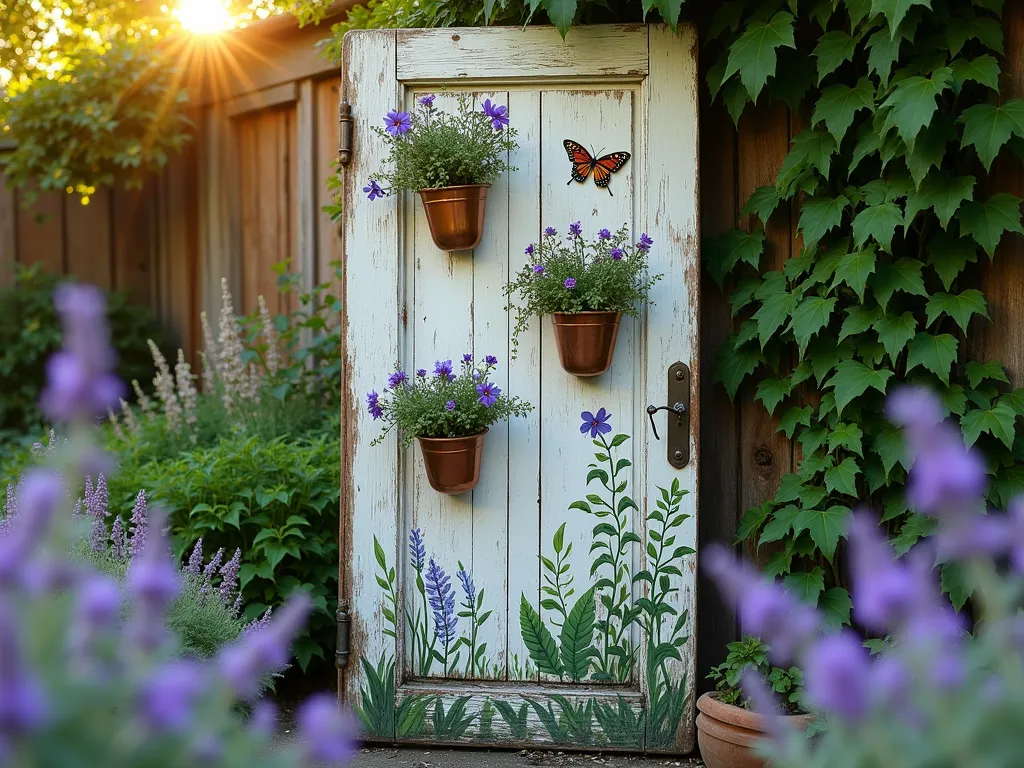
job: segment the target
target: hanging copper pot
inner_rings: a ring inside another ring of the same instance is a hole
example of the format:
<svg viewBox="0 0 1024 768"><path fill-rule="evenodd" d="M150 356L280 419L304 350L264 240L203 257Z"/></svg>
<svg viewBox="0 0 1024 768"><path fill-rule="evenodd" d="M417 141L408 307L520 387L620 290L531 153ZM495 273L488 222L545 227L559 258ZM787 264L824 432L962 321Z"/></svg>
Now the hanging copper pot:
<svg viewBox="0 0 1024 768"><path fill-rule="evenodd" d="M418 437L428 481L433 489L443 494L454 495L464 493L474 488L479 480L483 455L484 439L489 430L485 430L479 434L456 438L440 438Z"/></svg>
<svg viewBox="0 0 1024 768"><path fill-rule="evenodd" d="M485 184L419 189L433 241L438 248L447 251L460 251L471 250L478 246L482 238L484 225L487 192L491 185Z"/></svg>
<svg viewBox="0 0 1024 768"><path fill-rule="evenodd" d="M558 351L562 367L567 372L580 377L591 377L601 375L610 368L622 313L606 311L586 311L578 313L552 313L552 319Z"/></svg>

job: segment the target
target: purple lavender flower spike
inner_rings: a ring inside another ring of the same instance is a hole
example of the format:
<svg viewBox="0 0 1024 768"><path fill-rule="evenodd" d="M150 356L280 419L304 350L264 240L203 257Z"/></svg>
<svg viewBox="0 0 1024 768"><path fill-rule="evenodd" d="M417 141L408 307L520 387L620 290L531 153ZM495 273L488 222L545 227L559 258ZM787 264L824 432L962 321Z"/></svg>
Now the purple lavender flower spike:
<svg viewBox="0 0 1024 768"><path fill-rule="evenodd" d="M402 136L412 128L411 118L408 112L400 112L392 109L387 115L385 119L386 131L393 136Z"/></svg>
<svg viewBox="0 0 1024 768"><path fill-rule="evenodd" d="M868 711L870 700L871 663L866 650L858 639L847 631L837 635L821 637L810 649L805 658L804 663L807 695L815 706L848 722L855 723L861 720Z"/></svg>
<svg viewBox="0 0 1024 768"><path fill-rule="evenodd" d="M575 278L570 277L565 279L564 286L567 290L571 290L575 288L577 282Z"/></svg>
<svg viewBox="0 0 1024 768"><path fill-rule="evenodd" d="M127 556L128 548L126 532L120 516L116 516L111 527L110 539L111 545L111 551L115 558L122 560Z"/></svg>
<svg viewBox="0 0 1024 768"><path fill-rule="evenodd" d="M204 569L202 575L202 584L201 593L206 594L212 587L212 580L220 568L223 560L223 548L219 548L211 560Z"/></svg>
<svg viewBox="0 0 1024 768"><path fill-rule="evenodd" d="M979 509L988 482L986 468L982 458L976 451L965 448L960 431L947 424L941 424L934 428L928 438L918 445L909 477L907 491L907 499L912 508L925 514L949 516Z"/></svg>
<svg viewBox="0 0 1024 768"><path fill-rule="evenodd" d="M164 620L165 611L172 600L180 593L181 583L178 570L171 556L169 544L163 531L163 520L158 516L152 531L148 532L145 547L131 563L128 573L128 586L133 598L133 608L132 627L136 641L144 649L153 650L163 642L165 633Z"/></svg>
<svg viewBox="0 0 1024 768"><path fill-rule="evenodd" d="M88 658L97 636L112 629L116 624L119 617L122 598L119 586L116 581L106 576L92 575L79 588L76 600L75 612L69 635L69 643L72 654L84 659Z"/></svg>
<svg viewBox="0 0 1024 768"><path fill-rule="evenodd" d="M757 714L764 718L768 733L778 742L782 743L789 737L792 731L788 724L780 705L769 688L767 683L759 673L748 667L743 672L741 678L741 689L751 698L751 709Z"/></svg>
<svg viewBox="0 0 1024 768"><path fill-rule="evenodd" d="M426 549L421 529L415 528L410 530L409 541L409 551L411 558L412 567L419 572L423 570L426 557Z"/></svg>
<svg viewBox="0 0 1024 768"><path fill-rule="evenodd" d="M872 665L870 684L870 691L873 703L903 714L909 714L910 702L909 698L910 680L908 672L902 662L892 656L881 656Z"/></svg>
<svg viewBox="0 0 1024 768"><path fill-rule="evenodd" d="M496 385L490 382L485 382L476 386L476 389L479 395L478 401L487 408L491 408L497 401L501 391Z"/></svg>
<svg viewBox="0 0 1024 768"><path fill-rule="evenodd" d="M491 119L492 126L496 131L500 131L509 124L508 110L507 106L500 106L491 102L490 99L486 99L482 105L482 111L487 117Z"/></svg>
<svg viewBox="0 0 1024 768"><path fill-rule="evenodd" d="M321 692L311 697L299 708L296 715L306 759L311 764L337 765L346 762L353 753L356 740L356 731L353 723L340 709L335 696Z"/></svg>
<svg viewBox="0 0 1024 768"><path fill-rule="evenodd" d="M201 575L203 566L203 540L201 536L196 543L189 558L185 573L194 579L198 580Z"/></svg>
<svg viewBox="0 0 1024 768"><path fill-rule="evenodd" d="M277 706L269 699L262 699L253 710L248 722L248 730L259 738L268 738L275 734L279 715Z"/></svg>
<svg viewBox="0 0 1024 768"><path fill-rule="evenodd" d="M129 558L133 560L145 549L149 524L147 503L144 490L139 490L129 523Z"/></svg>
<svg viewBox="0 0 1024 768"><path fill-rule="evenodd" d="M238 587L238 578L241 562L241 550L238 548L231 559L221 568L220 572L222 579L219 589L219 594L222 601L227 606L231 600L233 594Z"/></svg>
<svg viewBox="0 0 1024 768"><path fill-rule="evenodd" d="M435 625L435 634L437 638L443 645L447 645L455 639L455 631L458 621L455 611L455 593L451 586L450 578L443 569L431 557L426 571L425 584L426 591L433 614Z"/></svg>
<svg viewBox="0 0 1024 768"><path fill-rule="evenodd" d="M0 744L9 738L34 729L45 721L48 708L43 689L31 674L30 669L23 656L14 612L4 600L0 597Z"/></svg>
<svg viewBox="0 0 1024 768"><path fill-rule="evenodd" d="M612 431L612 427L608 422L612 414L603 407L595 414L586 410L580 414L583 422L580 427L580 433L586 435L589 431L591 439L596 439L599 434L606 434Z"/></svg>
<svg viewBox="0 0 1024 768"><path fill-rule="evenodd" d="M881 536L876 522L868 513L857 513L850 524L851 585L855 600L854 612L857 620L869 628L881 632L895 630L904 624L920 599L920 585L916 576L906 565L896 562L891 547Z"/></svg>
<svg viewBox="0 0 1024 768"><path fill-rule="evenodd" d="M157 732L177 732L183 730L191 722L194 703L205 690L206 673L201 666L191 661L173 661L158 667L144 684L140 693L140 709L143 719L150 728Z"/></svg>
<svg viewBox="0 0 1024 768"><path fill-rule="evenodd" d="M367 196L370 201L372 201L378 198L385 196L386 194L375 179L370 179L367 185L363 187L363 191Z"/></svg>
<svg viewBox="0 0 1024 768"><path fill-rule="evenodd" d="M39 543L49 529L54 513L65 496L65 488L59 474L51 470L41 469L31 469L24 474L18 489L18 512L5 535L0 541L0 584L12 579L19 574L35 552Z"/></svg>
<svg viewBox="0 0 1024 768"><path fill-rule="evenodd" d="M367 400L368 410L374 420L381 418L383 414L383 411L379 403L379 394L375 391L371 391L367 396Z"/></svg>

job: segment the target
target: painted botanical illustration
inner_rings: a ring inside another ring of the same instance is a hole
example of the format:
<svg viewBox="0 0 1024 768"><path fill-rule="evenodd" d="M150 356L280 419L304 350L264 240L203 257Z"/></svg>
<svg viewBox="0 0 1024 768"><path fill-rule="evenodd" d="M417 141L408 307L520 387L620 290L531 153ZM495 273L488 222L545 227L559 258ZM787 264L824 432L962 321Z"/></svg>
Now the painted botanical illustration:
<svg viewBox="0 0 1024 768"><path fill-rule="evenodd" d="M375 538L376 582L381 589L385 634L397 642L404 635L406 659L415 677L497 679L538 683L537 693L490 697L413 695L396 702L394 650L377 660L360 659L365 679L357 711L368 737L503 740L545 739L555 743L655 749L671 745L684 714L688 682L684 675L669 672L672 661L682 662L682 649L689 640L689 614L674 607L686 558L694 554L693 548L677 543L677 532L690 515L680 510L686 491L674 480L670 488L659 488L645 519L645 540L634 531L633 516L641 511L629 493L630 459L617 455L630 436L612 433L611 416L603 407L595 413L583 411L580 431L596 448L585 482L588 494L568 507L567 514L587 515L593 520L589 574L573 573L569 561L573 542L565 542L565 522L554 532L548 552L540 555L542 579L539 611L534 596L520 595L519 629L530 658L511 657L506 669L489 659L487 644L478 642L481 628L492 615L486 606L485 589L461 563L440 563L429 553L429 532L414 527L407 535L408 565L415 574L415 592L399 599L399 573ZM645 706L635 706L613 687L636 681L645 677L647 696ZM572 684L573 695L556 693L560 684ZM582 684L594 695L578 695Z"/></svg>

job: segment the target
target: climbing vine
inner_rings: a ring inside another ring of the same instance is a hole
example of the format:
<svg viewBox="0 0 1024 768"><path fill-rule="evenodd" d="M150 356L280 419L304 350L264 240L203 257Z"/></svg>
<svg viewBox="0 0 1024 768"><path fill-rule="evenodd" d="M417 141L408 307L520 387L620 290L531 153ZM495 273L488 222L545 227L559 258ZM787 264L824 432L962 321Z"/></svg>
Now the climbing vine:
<svg viewBox="0 0 1024 768"><path fill-rule="evenodd" d="M706 266L719 285L727 286L732 312L741 319L718 358L717 375L732 398L745 382L756 380L756 397L779 421L779 431L797 441L802 456L795 472L784 476L774 498L744 514L737 539L775 547L766 570L825 611L835 624L848 623L850 606L837 556L853 506L867 502L876 508L901 554L930 531L930 520L906 507L902 490L909 464L900 435L883 419L884 395L902 383L927 385L941 393L948 414L962 426L967 442L982 449L994 474L990 501L1002 506L1024 488L1024 446L1017 418L1024 413L1024 388L1011 391L1001 362L971 360L966 334L990 319L985 297L977 287L978 263L992 259L1005 232L1023 233L1019 197L988 190L984 179L1001 151L1016 150L1024 137L1024 99L999 102L1002 0L827 0L804 2L724 2L705 34L705 45L713 54L706 83L736 121L749 103L780 100L807 117L772 185L756 189L743 208L759 226L728 231L705 244ZM768 221L789 202L797 208L802 250L778 269L762 269ZM955 570L943 569L943 585L959 609L968 597Z"/></svg>

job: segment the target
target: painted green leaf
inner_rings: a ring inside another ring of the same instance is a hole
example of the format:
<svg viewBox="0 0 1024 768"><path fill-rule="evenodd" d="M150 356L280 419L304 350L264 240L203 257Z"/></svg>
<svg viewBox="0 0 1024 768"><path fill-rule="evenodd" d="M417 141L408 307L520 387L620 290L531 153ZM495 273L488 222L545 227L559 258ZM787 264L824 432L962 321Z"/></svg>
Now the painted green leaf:
<svg viewBox="0 0 1024 768"><path fill-rule="evenodd" d="M855 398L861 395L869 388L873 388L882 394L885 394L887 383L893 372L887 369L873 369L861 362L853 360L844 360L835 367L835 372L824 385L825 388L832 388L835 396L837 414L841 415L844 408Z"/></svg>
<svg viewBox="0 0 1024 768"><path fill-rule="evenodd" d="M757 336L763 349L774 333L792 316L798 297L783 290L771 294L764 298L761 306L753 317L757 324Z"/></svg>
<svg viewBox="0 0 1024 768"><path fill-rule="evenodd" d="M792 313L790 327L798 344L800 357L802 357L811 338L827 325L837 302L836 298L824 298L812 295L804 298Z"/></svg>
<svg viewBox="0 0 1024 768"><path fill-rule="evenodd" d="M754 190L741 211L741 216L756 214L761 222L766 225L770 217L777 208L780 201L777 189L773 186L762 186Z"/></svg>
<svg viewBox="0 0 1024 768"><path fill-rule="evenodd" d="M905 443L901 431L886 423L875 437L872 445L874 451L882 461L883 468L887 476L897 464L907 466Z"/></svg>
<svg viewBox="0 0 1024 768"><path fill-rule="evenodd" d="M976 82L994 90L998 91L1000 70L998 62L994 57L988 54L984 54L973 59L956 59L950 64L953 74L953 86L954 92L959 93L964 83L968 81Z"/></svg>
<svg viewBox="0 0 1024 768"><path fill-rule="evenodd" d="M995 250L1004 232L1024 233L1024 228L1021 224L1020 198L1006 193L996 193L983 203L970 201L963 204L957 216L961 224L961 234L973 237L984 249L991 259L994 255Z"/></svg>
<svg viewBox="0 0 1024 768"><path fill-rule="evenodd" d="M835 280L833 287L840 282L845 282L857 295L863 304L865 288L869 277L875 270L876 262L876 255L874 249L869 247L865 249L848 254L838 261L835 273Z"/></svg>
<svg viewBox="0 0 1024 768"><path fill-rule="evenodd" d="M913 295L923 296L927 294L921 275L922 263L916 259L902 258L892 264L879 263L869 282L878 303L884 311L894 291L900 291Z"/></svg>
<svg viewBox="0 0 1024 768"><path fill-rule="evenodd" d="M794 505L788 505L779 509L775 510L770 521L766 524L758 542L758 546L781 540L789 535L796 517L800 513L800 509Z"/></svg>
<svg viewBox="0 0 1024 768"><path fill-rule="evenodd" d="M820 595L824 589L824 573L821 567L816 566L812 571L791 573L783 581L783 586L800 600L812 606L816 606Z"/></svg>
<svg viewBox="0 0 1024 768"><path fill-rule="evenodd" d="M597 654L596 650L592 645L594 626L596 618L596 609L594 597L594 587L582 594L570 611L563 624L560 635L561 659L565 674L574 681L581 681L588 672L591 658Z"/></svg>
<svg viewBox="0 0 1024 768"><path fill-rule="evenodd" d="M812 53L817 60L818 83L820 84L823 78L835 70L844 62L852 59L856 46L856 41L850 35L843 31L836 30L827 32L819 38Z"/></svg>
<svg viewBox="0 0 1024 768"><path fill-rule="evenodd" d="M827 442L830 451L840 447L855 453L859 456L863 456L862 447L863 433L861 429L857 424L841 422L828 434Z"/></svg>
<svg viewBox="0 0 1024 768"><path fill-rule="evenodd" d="M958 121L964 124L962 147L974 146L987 171L1005 143L1013 136L1024 137L1024 99L1012 99L1000 105L982 103L969 107L962 112Z"/></svg>
<svg viewBox="0 0 1024 768"><path fill-rule="evenodd" d="M704 247L706 264L709 273L721 288L725 278L741 260L757 269L763 248L765 236L761 229L748 233L738 229L732 229L706 241Z"/></svg>
<svg viewBox="0 0 1024 768"><path fill-rule="evenodd" d="M972 388L977 388L984 380L992 380L1004 383L1010 383L1002 363L998 361L993 360L991 361L983 362L971 361L966 364L965 369L969 383Z"/></svg>
<svg viewBox="0 0 1024 768"><path fill-rule="evenodd" d="M949 89L952 82L952 70L948 67L940 67L933 71L930 78L919 76L912 76L898 82L893 91L881 106L890 109L885 122L885 127L894 126L908 148L912 148L915 140L922 129L929 124L938 106L937 99L944 91Z"/></svg>
<svg viewBox="0 0 1024 768"><path fill-rule="evenodd" d="M919 190L910 192L907 199L904 218L905 225L909 227L913 221L917 213L930 207L934 208L942 226L945 230L963 201L971 199L976 179L972 176L961 176L955 177L944 171L932 171L923 181Z"/></svg>
<svg viewBox="0 0 1024 768"><path fill-rule="evenodd" d="M551 22L556 28L564 39L574 20L577 9L577 0L540 0L541 3Z"/></svg>
<svg viewBox="0 0 1024 768"><path fill-rule="evenodd" d="M756 391L755 399L760 400L768 411L770 415L773 415L776 408L790 393L793 387L791 378L787 376L783 379L769 378L762 380L759 384Z"/></svg>
<svg viewBox="0 0 1024 768"><path fill-rule="evenodd" d="M863 245L869 237L873 239L887 252L892 253L892 241L896 228L903 226L903 217L899 206L892 202L868 207L860 211L853 220L853 232L855 245L859 247Z"/></svg>
<svg viewBox="0 0 1024 768"><path fill-rule="evenodd" d="M900 316L884 314L875 321L874 326L880 341L883 345L893 364L910 339L914 337L917 331L917 321L912 312L906 311Z"/></svg>
<svg viewBox="0 0 1024 768"><path fill-rule="evenodd" d="M807 530L815 544L825 557L831 562L839 539L846 536L848 521L852 513L847 507L836 505L824 510L803 510L794 523L794 530L798 532Z"/></svg>
<svg viewBox="0 0 1024 768"><path fill-rule="evenodd" d="M859 465L853 457L847 457L839 464L825 471L825 486L831 492L836 492L846 495L857 496L856 483L856 478L861 472Z"/></svg>
<svg viewBox="0 0 1024 768"><path fill-rule="evenodd" d="M777 61L777 48L782 47L794 48L793 16L785 12L778 12L768 21L753 21L748 24L743 34L729 47L729 56L724 78L731 77L734 73L739 72L741 81L752 101L756 101L769 76L775 73Z"/></svg>
<svg viewBox="0 0 1024 768"><path fill-rule="evenodd" d="M972 446L982 433L988 433L1002 441L1007 448L1012 448L1015 434L1014 427L1017 413L1005 403L1001 402L989 410L979 409L968 410L961 418L961 423L965 442L968 447Z"/></svg>
<svg viewBox="0 0 1024 768"><path fill-rule="evenodd" d="M728 344L720 350L716 363L716 377L723 383L730 398L734 398L744 378L754 371L760 363L764 362L763 356L756 344L744 344L737 346Z"/></svg>
<svg viewBox="0 0 1024 768"><path fill-rule="evenodd" d="M929 326L944 313L950 316L965 334L971 318L975 313L989 319L986 301L983 294L978 289L969 289L957 294L952 294L941 292L934 294L929 300L926 306L926 321Z"/></svg>
<svg viewBox="0 0 1024 768"><path fill-rule="evenodd" d="M803 173L813 168L828 178L831 166L831 158L837 148L834 138L830 133L806 128L794 137L792 147L784 159L777 178L776 187L781 196L788 197L795 193L794 185Z"/></svg>
<svg viewBox="0 0 1024 768"><path fill-rule="evenodd" d="M849 199L841 194L834 198L825 196L815 196L806 198L802 207L798 227L803 235L805 248L812 250L825 234L841 223L844 209L849 203Z"/></svg>
<svg viewBox="0 0 1024 768"><path fill-rule="evenodd" d="M555 641L546 625L524 595L521 595L520 626L523 640L527 647L532 661L541 673L562 677L564 672Z"/></svg>
<svg viewBox="0 0 1024 768"><path fill-rule="evenodd" d="M870 15L883 14L887 21L891 36L895 36L900 25L910 8L915 5L919 5L931 8L930 0L872 0Z"/></svg>
<svg viewBox="0 0 1024 768"><path fill-rule="evenodd" d="M933 269L947 291L951 288L953 282L963 270L967 263L974 263L977 259L976 246L970 238L960 237L954 237L945 233L937 233L928 244L928 263Z"/></svg>
<svg viewBox="0 0 1024 768"><path fill-rule="evenodd" d="M847 590L841 587L834 587L824 592L819 598L818 607L827 628L832 631L837 631L842 627L849 624L852 606L852 601Z"/></svg>
<svg viewBox="0 0 1024 768"><path fill-rule="evenodd" d="M812 406L792 407L784 414L780 420L777 431L782 432L790 439L792 438L797 425L809 426L813 411Z"/></svg>
<svg viewBox="0 0 1024 768"><path fill-rule="evenodd" d="M949 385L949 374L951 367L957 356L958 342L956 338L949 334L943 334L933 335L926 332L919 332L908 344L908 354L906 372L908 373L917 367L922 366L938 376L944 384Z"/></svg>
<svg viewBox="0 0 1024 768"><path fill-rule="evenodd" d="M874 109L874 89L870 81L864 76L853 88L840 84L827 87L821 93L813 112L811 122L813 126L823 121L828 131L834 136L837 145L840 145L854 119L857 112L863 109Z"/></svg>

